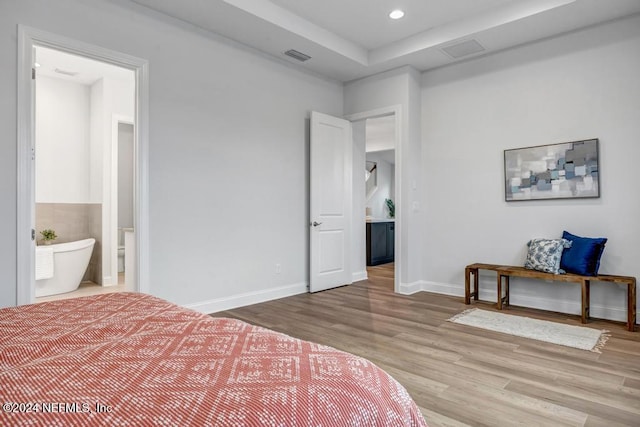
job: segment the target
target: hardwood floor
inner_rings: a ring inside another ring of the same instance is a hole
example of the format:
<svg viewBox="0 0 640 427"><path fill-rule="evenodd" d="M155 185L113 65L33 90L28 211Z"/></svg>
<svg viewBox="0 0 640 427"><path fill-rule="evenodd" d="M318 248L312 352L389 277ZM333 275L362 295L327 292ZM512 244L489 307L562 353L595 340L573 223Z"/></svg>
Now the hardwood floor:
<svg viewBox="0 0 640 427"><path fill-rule="evenodd" d="M369 280L316 294L304 294L218 313L211 315L237 318L300 338L324 344L365 357L384 369L404 385L417 403L430 426L503 426L514 425L537 426L640 426L640 332L629 333L621 322L593 321L587 326L611 331L611 337L600 354L526 339L447 322L448 318L468 308L461 297L452 297L422 292L409 296L393 294L393 265L368 268ZM511 306L504 312L579 326L579 317ZM474 307L494 311L494 303L473 303Z"/></svg>

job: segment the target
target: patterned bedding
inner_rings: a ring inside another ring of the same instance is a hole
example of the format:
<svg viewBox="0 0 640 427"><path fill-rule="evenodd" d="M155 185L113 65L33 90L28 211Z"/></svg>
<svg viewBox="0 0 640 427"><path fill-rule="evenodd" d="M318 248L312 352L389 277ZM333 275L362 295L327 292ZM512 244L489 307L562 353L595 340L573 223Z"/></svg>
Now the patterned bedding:
<svg viewBox="0 0 640 427"><path fill-rule="evenodd" d="M79 425L130 426L140 425L187 426L426 426L425 421L405 389L391 377L366 359L232 319L213 318L148 295L133 293L115 293L0 309L0 426L48 425L55 426Z"/></svg>

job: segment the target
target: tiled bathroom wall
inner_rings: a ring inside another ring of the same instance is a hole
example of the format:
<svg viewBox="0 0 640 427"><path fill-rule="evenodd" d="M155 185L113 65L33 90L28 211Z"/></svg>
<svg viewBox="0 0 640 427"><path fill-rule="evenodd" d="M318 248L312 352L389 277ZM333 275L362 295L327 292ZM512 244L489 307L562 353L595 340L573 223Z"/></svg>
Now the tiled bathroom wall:
<svg viewBox="0 0 640 427"><path fill-rule="evenodd" d="M102 204L50 203L36 203L36 238L39 245L43 236L39 233L45 229L53 229L58 237L53 243L62 243L91 238L96 240L89 266L83 280L88 280L98 284L102 284Z"/></svg>

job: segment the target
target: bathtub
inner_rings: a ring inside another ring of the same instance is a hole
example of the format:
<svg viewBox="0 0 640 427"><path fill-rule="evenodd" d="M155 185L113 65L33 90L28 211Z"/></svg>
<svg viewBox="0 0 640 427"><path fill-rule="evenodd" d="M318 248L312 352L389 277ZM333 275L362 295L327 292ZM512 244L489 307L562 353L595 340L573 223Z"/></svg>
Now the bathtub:
<svg viewBox="0 0 640 427"><path fill-rule="evenodd" d="M35 296L40 297L70 292L76 290L80 284L89 264L95 242L95 239L91 238L83 240L65 243L49 245L48 247L53 249L53 262L54 266L53 277L35 281Z"/></svg>

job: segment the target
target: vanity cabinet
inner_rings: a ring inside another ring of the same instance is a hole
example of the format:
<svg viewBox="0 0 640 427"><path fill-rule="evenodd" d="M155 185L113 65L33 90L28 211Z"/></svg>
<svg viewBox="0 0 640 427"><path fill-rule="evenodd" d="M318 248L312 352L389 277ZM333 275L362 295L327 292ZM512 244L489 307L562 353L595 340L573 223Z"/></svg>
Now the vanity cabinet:
<svg viewBox="0 0 640 427"><path fill-rule="evenodd" d="M392 221L383 221L379 222L366 222L366 266L372 266L392 262L394 261L394 233L395 223Z"/></svg>

